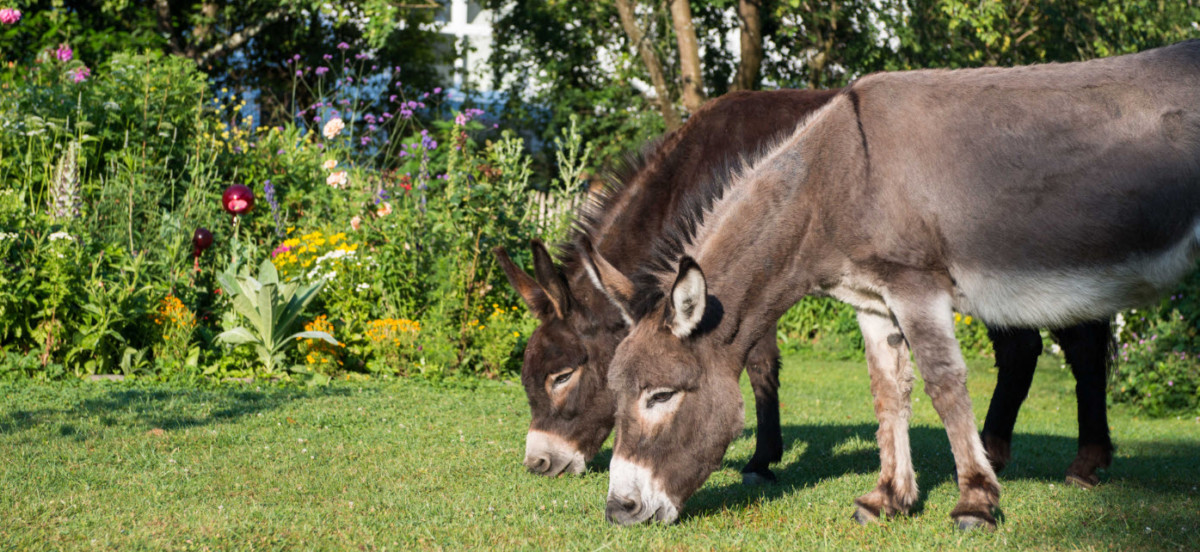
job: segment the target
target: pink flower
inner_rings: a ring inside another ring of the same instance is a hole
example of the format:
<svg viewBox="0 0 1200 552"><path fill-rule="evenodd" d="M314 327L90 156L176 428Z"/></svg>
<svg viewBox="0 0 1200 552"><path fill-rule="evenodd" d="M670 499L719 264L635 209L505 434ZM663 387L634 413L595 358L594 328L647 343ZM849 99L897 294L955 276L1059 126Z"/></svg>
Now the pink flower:
<svg viewBox="0 0 1200 552"><path fill-rule="evenodd" d="M359 215L355 215L350 222L352 229L356 231L360 228L362 219Z"/></svg>
<svg viewBox="0 0 1200 552"><path fill-rule="evenodd" d="M0 23L10 25L19 21L22 17L22 13L20 10L13 8L4 8L0 10Z"/></svg>
<svg viewBox="0 0 1200 552"><path fill-rule="evenodd" d="M326 179L326 183L335 189L343 187L347 183L348 179L346 171L339 171L330 174Z"/></svg>
<svg viewBox="0 0 1200 552"><path fill-rule="evenodd" d="M73 51L70 46L62 42L55 51L55 56L59 61L64 62L70 61L73 57Z"/></svg>
<svg viewBox="0 0 1200 552"><path fill-rule="evenodd" d="M86 67L81 67L69 73L68 74L76 84L81 83L88 79L90 77L91 73L90 69Z"/></svg>
<svg viewBox="0 0 1200 552"><path fill-rule="evenodd" d="M325 125L323 129L323 134L326 139L331 139L337 136L345 127L345 125L342 119L336 117L329 120Z"/></svg>
<svg viewBox="0 0 1200 552"><path fill-rule="evenodd" d="M323 162L322 166L326 171L331 170L338 165L338 161L335 159L329 159Z"/></svg>

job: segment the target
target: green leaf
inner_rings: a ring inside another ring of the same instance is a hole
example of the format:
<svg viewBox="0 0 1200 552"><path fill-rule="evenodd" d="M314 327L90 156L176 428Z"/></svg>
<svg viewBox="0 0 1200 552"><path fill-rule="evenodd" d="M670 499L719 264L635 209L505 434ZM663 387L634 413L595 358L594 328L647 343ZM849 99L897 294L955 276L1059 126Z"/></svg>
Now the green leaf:
<svg viewBox="0 0 1200 552"><path fill-rule="evenodd" d="M221 333L217 337L218 341L235 345L240 345L250 343L261 343L261 340L244 327L239 327Z"/></svg>

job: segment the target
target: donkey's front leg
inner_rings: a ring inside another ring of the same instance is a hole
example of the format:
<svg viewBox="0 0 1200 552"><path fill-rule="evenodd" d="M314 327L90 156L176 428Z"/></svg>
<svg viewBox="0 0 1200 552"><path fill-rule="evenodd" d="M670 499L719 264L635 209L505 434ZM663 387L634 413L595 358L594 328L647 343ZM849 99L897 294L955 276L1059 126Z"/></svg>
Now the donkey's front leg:
<svg viewBox="0 0 1200 552"><path fill-rule="evenodd" d="M908 349L900 330L889 315L859 310L857 316L864 340L876 416L879 423L877 439L880 450L881 470L876 488L855 500L857 508L853 518L863 524L876 520L880 515L891 516L907 512L918 496L909 443L908 424L911 414L910 398L913 382L913 375Z"/></svg>
<svg viewBox="0 0 1200 552"><path fill-rule="evenodd" d="M776 340L776 328L774 325L752 349L747 359L746 369L755 398L757 421L755 453L742 471L743 483L748 485L764 482L774 482L776 478L769 468L769 464L781 461L783 449L778 396L780 361L780 354Z"/></svg>
<svg viewBox="0 0 1200 552"><path fill-rule="evenodd" d="M962 530L982 526L995 527L993 509L998 505L1000 488L993 470L986 457L976 426L966 385L966 366L954 333L951 296L936 277L923 273L907 273L889 284L885 300L895 315L913 351L933 405L945 425L954 455L961 498L950 514Z"/></svg>

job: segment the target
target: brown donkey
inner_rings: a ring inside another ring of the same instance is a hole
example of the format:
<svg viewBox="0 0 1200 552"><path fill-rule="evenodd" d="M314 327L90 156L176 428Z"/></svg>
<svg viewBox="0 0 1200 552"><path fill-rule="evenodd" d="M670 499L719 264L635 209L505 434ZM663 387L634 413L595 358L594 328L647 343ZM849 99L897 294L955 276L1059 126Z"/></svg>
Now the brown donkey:
<svg viewBox="0 0 1200 552"><path fill-rule="evenodd" d="M532 413L524 463L531 472L553 476L563 473L583 473L587 461L597 452L614 426L615 403L606 386L608 367L618 343L627 333L628 323L617 307L593 285L569 242L561 248L567 254L557 266L540 242L532 242L536 278L529 275L513 263L501 248L494 252L509 281L541 323L527 343L521 375ZM601 200L584 208L573 241L588 233L595 237L596 246L622 270L631 270L648 260L652 245L668 221L687 211L700 199L699 185L727 167L740 154L763 150L772 138L780 139L795 129L796 123L832 98L838 91L785 91L732 93L706 104L684 126L653 144L625 177L619 179ZM773 328L768 330L739 367L745 365L755 394L759 425L755 454L742 471L747 479L774 479L768 464L780 460L783 449L778 410L778 351Z"/></svg>
<svg viewBox="0 0 1200 552"><path fill-rule="evenodd" d="M683 503L718 465L729 442L741 431L742 407L736 377L751 348L791 305L807 294L828 294L855 306L863 334L875 404L882 469L876 488L855 501L859 520L906 512L918 497L908 442L913 351L935 408L945 425L955 460L960 499L950 514L960 527L994 526L1000 488L976 430L965 383L966 369L952 326L954 309L1001 326L1056 327L1108 317L1119 310L1151 301L1191 270L1200 247L1200 40L1136 54L1086 62L1003 69L935 70L869 75L833 99L790 137L736 177L718 198L673 221L650 263L631 279L583 241L585 259L605 290L635 323L615 352L608 379L617 404L617 438L610 472L607 517L618 523L676 519Z"/></svg>

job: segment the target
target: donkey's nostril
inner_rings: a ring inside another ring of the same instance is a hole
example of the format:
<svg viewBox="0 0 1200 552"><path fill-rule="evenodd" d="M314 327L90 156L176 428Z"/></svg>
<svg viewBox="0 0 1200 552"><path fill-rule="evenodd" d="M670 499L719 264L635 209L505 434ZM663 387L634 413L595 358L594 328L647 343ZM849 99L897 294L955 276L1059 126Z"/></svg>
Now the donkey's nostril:
<svg viewBox="0 0 1200 552"><path fill-rule="evenodd" d="M531 456L524 459L524 464L531 473L538 474L545 474L550 469L551 463L549 458L544 456Z"/></svg>
<svg viewBox="0 0 1200 552"><path fill-rule="evenodd" d="M641 509L641 503L636 499L617 496L611 496L607 502L606 513L606 519L611 523L626 525L637 521L636 516Z"/></svg>

